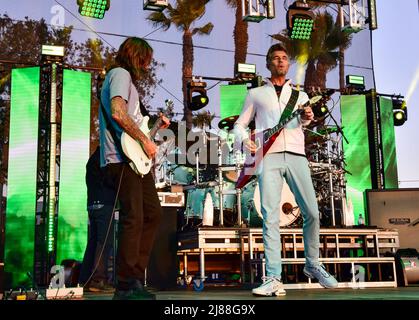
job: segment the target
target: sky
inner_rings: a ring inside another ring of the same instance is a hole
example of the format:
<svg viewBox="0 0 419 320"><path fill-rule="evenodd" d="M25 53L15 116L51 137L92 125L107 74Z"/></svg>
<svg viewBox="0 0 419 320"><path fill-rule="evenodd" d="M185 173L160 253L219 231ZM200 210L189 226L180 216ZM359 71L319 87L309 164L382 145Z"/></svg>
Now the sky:
<svg viewBox="0 0 419 320"><path fill-rule="evenodd" d="M419 72L419 9L418 0L393 1L389 0L377 0L377 13L378 29L372 32L373 56L377 92L385 94L400 94L408 97L408 120L403 126L395 128L399 178L401 187L419 187L419 128L416 124L419 117L419 89L412 85ZM152 104L156 109L164 105L165 99L170 98L175 102L176 111L180 112L182 108L181 75L182 46L153 41L160 40L181 43L182 35L173 27L167 31L157 30L145 19L150 12L142 9L142 0L112 0L110 9L102 21L79 16L76 0L0 0L0 13L6 13L13 19L22 19L26 16L33 19L44 18L48 23L62 25L72 25L77 29L93 29L97 31L123 35L122 36L100 35L106 44L117 48L126 36L146 36L155 51L155 59L165 64L158 74L163 80L163 88L157 88ZM226 6L224 0L211 0L205 15L196 26L202 26L211 21L215 26L210 36L198 37L194 39L194 45L222 49L214 50L195 48L194 75L225 78L233 76L234 46L232 35L234 24L234 11ZM258 73L268 77L268 72L264 66L264 55L272 43L269 34L277 33L285 27L285 14L284 3L290 5L291 1L276 0L276 19L249 24L249 52L247 62L256 64ZM347 51L345 61L346 66L345 71L349 74L365 74L367 90L373 86L372 74L368 68L371 64L371 57L369 49L369 30L364 30L353 35L352 45ZM208 91L210 102L206 110L219 115L219 84ZM73 38L77 43L98 35L92 32L73 30ZM327 87L338 88L337 68L329 74ZM297 82L303 82L296 77L296 65L290 69L290 77ZM213 81L208 81L208 88L217 83ZM338 114L338 108L334 108L334 115Z"/></svg>

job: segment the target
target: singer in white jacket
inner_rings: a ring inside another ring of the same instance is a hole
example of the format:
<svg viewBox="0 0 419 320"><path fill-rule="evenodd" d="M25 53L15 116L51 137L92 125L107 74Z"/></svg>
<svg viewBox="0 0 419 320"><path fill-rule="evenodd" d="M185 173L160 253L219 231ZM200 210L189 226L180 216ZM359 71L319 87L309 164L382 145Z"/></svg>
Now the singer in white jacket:
<svg viewBox="0 0 419 320"><path fill-rule="evenodd" d="M335 288L338 284L335 278L326 271L323 265L319 264L319 229L320 225L318 207L307 159L305 155L303 126L308 125L314 117L311 107L306 107L303 114L287 124L266 154L257 171L260 191L263 220L263 237L266 262L266 270L267 276L262 285L252 290L253 294L267 296L278 295L285 295L281 279L282 272L279 209L284 178L289 186L303 215L303 228L304 246L306 261L304 272L309 278L317 278L322 286L328 288ZM256 125L256 131L271 128L277 125L291 95L292 89L290 81L285 79L289 68L289 59L285 48L278 44L274 44L269 50L266 58L267 68L271 71L271 76L262 87L249 90L240 116L236 122L234 131L239 142L242 142L245 148L252 152L257 150L256 144L250 140L246 129L254 117ZM309 97L303 92L299 92L298 99L294 109L307 102Z"/></svg>

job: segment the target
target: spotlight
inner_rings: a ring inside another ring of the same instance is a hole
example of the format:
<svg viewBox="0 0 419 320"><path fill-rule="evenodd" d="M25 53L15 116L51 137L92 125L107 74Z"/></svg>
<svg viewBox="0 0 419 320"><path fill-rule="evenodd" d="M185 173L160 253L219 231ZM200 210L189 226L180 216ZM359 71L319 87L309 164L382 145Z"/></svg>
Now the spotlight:
<svg viewBox="0 0 419 320"><path fill-rule="evenodd" d="M237 68L238 73L245 74L256 74L256 65L254 64L238 63Z"/></svg>
<svg viewBox="0 0 419 320"><path fill-rule="evenodd" d="M168 0L144 0L143 9L146 10L162 12L168 5Z"/></svg>
<svg viewBox="0 0 419 320"><path fill-rule="evenodd" d="M109 9L110 5L110 0L77 0L77 3L79 7L79 13L83 16L85 16L98 19L103 19L106 11Z"/></svg>
<svg viewBox="0 0 419 320"><path fill-rule="evenodd" d="M237 66L236 71L237 69L236 78L238 80L247 82L252 80L256 75L256 65L254 64L238 63Z"/></svg>
<svg viewBox="0 0 419 320"><path fill-rule="evenodd" d="M242 19L249 22L259 22L266 18L271 19L275 19L275 5L274 0L242 0L242 10L243 14Z"/></svg>
<svg viewBox="0 0 419 320"><path fill-rule="evenodd" d="M365 83L364 76L352 75L347 75L346 78L346 86L349 88L351 88L363 90L365 89Z"/></svg>
<svg viewBox="0 0 419 320"><path fill-rule="evenodd" d="M299 1L295 1L289 8L287 14L287 26L289 33L290 38L293 40L309 40L314 29L314 14L310 10L310 8L308 4Z"/></svg>
<svg viewBox="0 0 419 320"><path fill-rule="evenodd" d="M313 106L312 110L316 118L321 118L327 115L329 111L326 105L317 105Z"/></svg>
<svg viewBox="0 0 419 320"><path fill-rule="evenodd" d="M193 78L193 80L187 84L188 96L188 101L187 101L189 109L195 111L199 110L203 108L209 103L209 99L206 92L206 88L207 84L206 83L202 81L202 78L198 79Z"/></svg>
<svg viewBox="0 0 419 320"><path fill-rule="evenodd" d="M64 56L65 49L64 46L63 46L42 45L41 57L43 62L49 62L62 63Z"/></svg>
<svg viewBox="0 0 419 320"><path fill-rule="evenodd" d="M368 16L369 26L370 30L374 30L378 28L377 21L376 4L376 0L368 0Z"/></svg>
<svg viewBox="0 0 419 320"><path fill-rule="evenodd" d="M408 117L407 111L406 102L399 97L397 98L393 98L392 103L393 101L393 114L394 126L401 126L407 121Z"/></svg>

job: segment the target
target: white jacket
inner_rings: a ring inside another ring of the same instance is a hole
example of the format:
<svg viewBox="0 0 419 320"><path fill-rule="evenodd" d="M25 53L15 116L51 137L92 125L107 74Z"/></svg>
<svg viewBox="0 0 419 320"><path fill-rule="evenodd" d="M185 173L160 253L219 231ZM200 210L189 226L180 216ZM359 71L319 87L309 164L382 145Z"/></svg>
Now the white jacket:
<svg viewBox="0 0 419 320"><path fill-rule="evenodd" d="M255 117L256 130L258 131L274 127L279 122L281 115L285 108L291 95L292 88L289 80L284 84L279 100L273 85L269 79L265 79L266 84L260 87L249 90L241 113L234 127L234 132L236 136L236 142L240 143L245 139L249 137L249 133L246 129L251 120ZM268 153L289 151L298 154L305 155L304 140L304 134L302 128L310 123L310 120L303 121L299 116L287 124L268 151ZM299 106L310 100L305 92L300 91L298 99L294 111Z"/></svg>

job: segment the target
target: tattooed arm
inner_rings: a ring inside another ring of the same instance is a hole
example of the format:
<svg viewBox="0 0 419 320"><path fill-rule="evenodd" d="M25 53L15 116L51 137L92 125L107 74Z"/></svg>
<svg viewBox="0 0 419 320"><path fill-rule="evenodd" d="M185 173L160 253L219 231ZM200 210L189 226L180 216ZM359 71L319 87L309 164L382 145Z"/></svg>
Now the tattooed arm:
<svg viewBox="0 0 419 320"><path fill-rule="evenodd" d="M157 146L138 128L136 124L128 114L127 109L127 105L124 99L118 96L111 99L111 106L112 118L120 125L122 129L134 139L140 142L148 156L151 160L156 154L157 150Z"/></svg>

